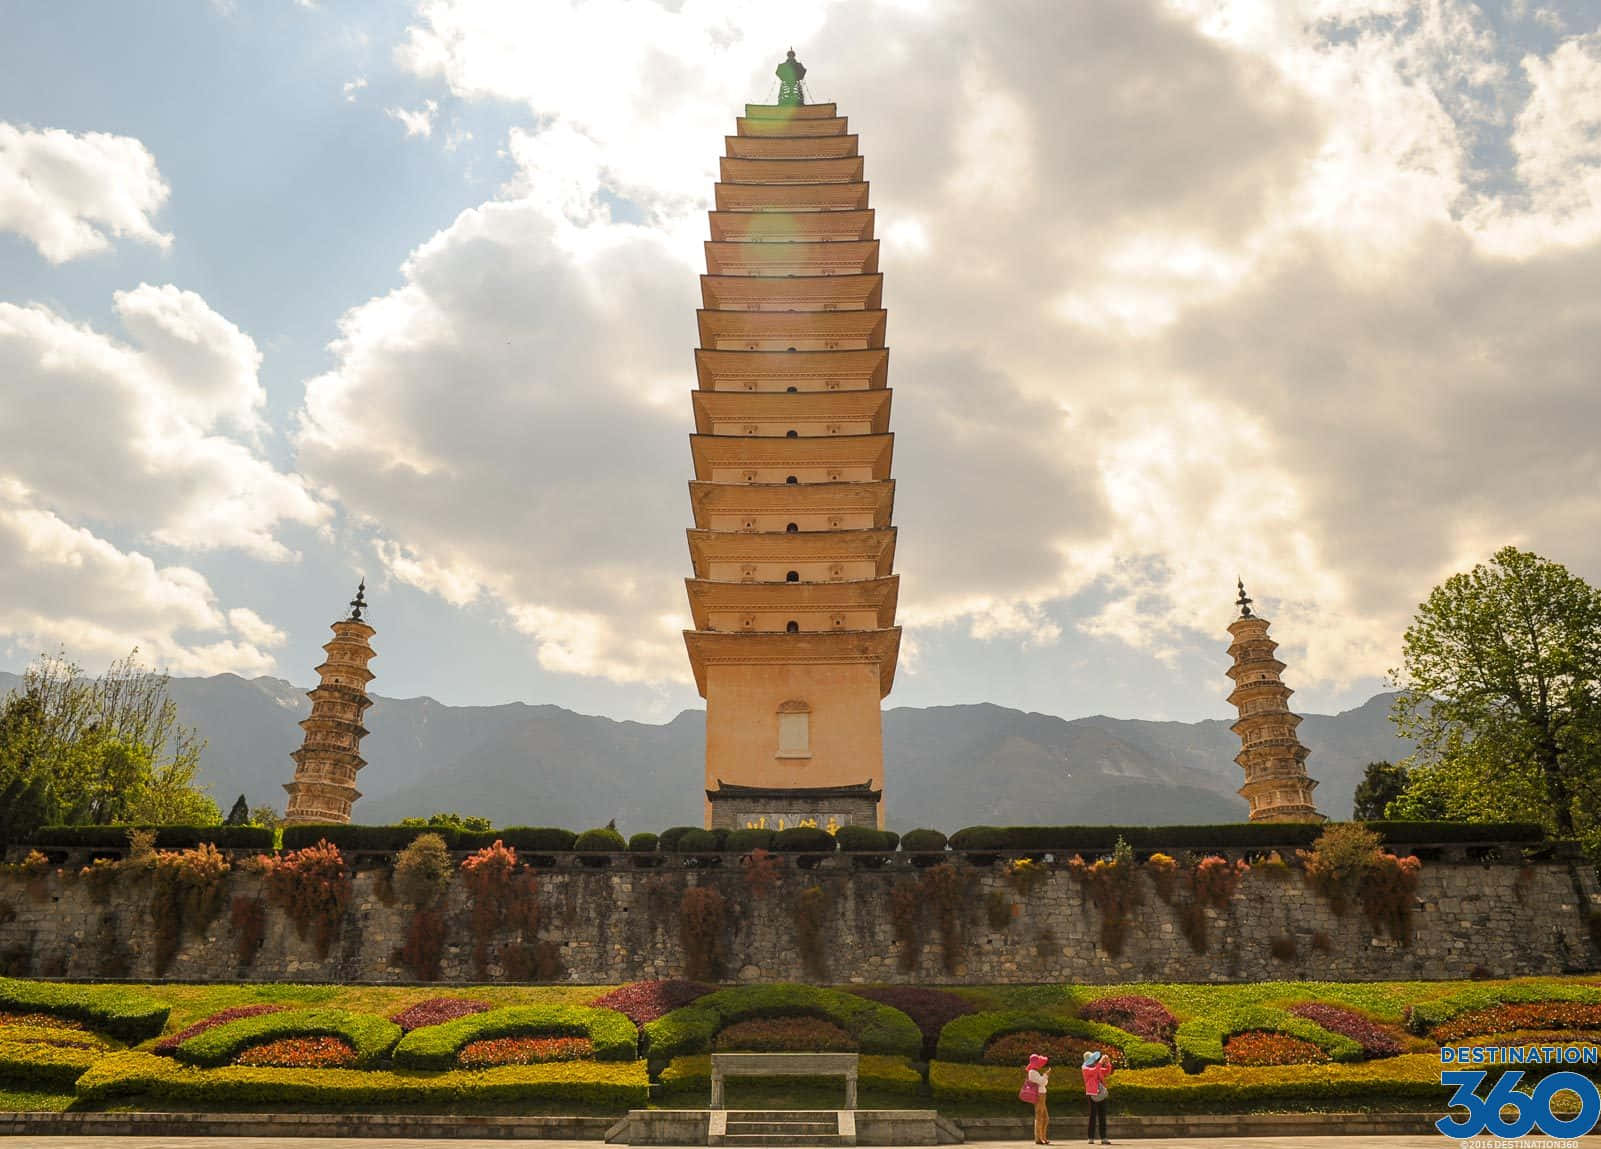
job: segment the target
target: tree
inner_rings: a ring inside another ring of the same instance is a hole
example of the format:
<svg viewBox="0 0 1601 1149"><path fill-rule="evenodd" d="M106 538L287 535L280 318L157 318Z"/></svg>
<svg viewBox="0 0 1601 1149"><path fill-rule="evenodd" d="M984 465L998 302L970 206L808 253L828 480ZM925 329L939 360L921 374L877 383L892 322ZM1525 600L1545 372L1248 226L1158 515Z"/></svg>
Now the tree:
<svg viewBox="0 0 1601 1149"><path fill-rule="evenodd" d="M445 828L471 832L487 832L494 828L492 820L486 817L465 815L455 812L436 812L427 818L413 817L401 819L400 825L410 827Z"/></svg>
<svg viewBox="0 0 1601 1149"><path fill-rule="evenodd" d="M223 824L230 826L244 826L250 824L250 809L245 795L240 793Z"/></svg>
<svg viewBox="0 0 1601 1149"><path fill-rule="evenodd" d="M1360 821L1378 820L1386 817L1386 811L1391 802L1400 797L1406 788L1408 773L1404 766L1398 766L1386 760L1367 763L1362 780L1357 786L1354 797L1353 819Z"/></svg>
<svg viewBox="0 0 1601 1149"><path fill-rule="evenodd" d="M1432 591L1405 634L1402 669L1391 674L1404 689L1392 714L1402 734L1417 740L1418 750L1406 793L1397 801L1400 810L1426 804L1439 808L1539 821L1566 837L1593 828L1601 811L1601 593L1554 561L1507 546L1469 572L1452 576Z"/></svg>
<svg viewBox="0 0 1601 1149"><path fill-rule="evenodd" d="M251 808L249 816L249 825L275 829L282 823L282 816L276 808L269 804L263 804Z"/></svg>

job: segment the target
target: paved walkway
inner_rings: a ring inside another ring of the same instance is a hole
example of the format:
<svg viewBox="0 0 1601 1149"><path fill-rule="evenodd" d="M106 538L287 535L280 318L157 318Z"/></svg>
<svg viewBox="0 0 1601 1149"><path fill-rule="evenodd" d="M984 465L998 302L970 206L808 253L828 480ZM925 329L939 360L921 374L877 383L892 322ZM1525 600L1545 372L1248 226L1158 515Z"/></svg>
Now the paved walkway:
<svg viewBox="0 0 1601 1149"><path fill-rule="evenodd" d="M601 1141L338 1138L207 1138L134 1136L121 1137L14 1137L0 1142L4 1149L505 1149L509 1146L520 1146L524 1149L604 1149ZM1145 1149L1366 1149L1375 1145L1383 1149L1446 1149L1458 1143L1437 1135L1381 1137L1361 1136L1239 1138L1144 1139L1113 1142ZM1575 1142L1551 1140L1534 1134L1518 1142L1488 1142L1496 1145L1559 1146L1578 1145L1588 1149L1601 1149L1601 1136L1586 1137ZM990 1149L1033 1149L1031 1142L972 1142ZM1084 1143L1073 1137L1056 1137L1052 1143L1065 1149Z"/></svg>

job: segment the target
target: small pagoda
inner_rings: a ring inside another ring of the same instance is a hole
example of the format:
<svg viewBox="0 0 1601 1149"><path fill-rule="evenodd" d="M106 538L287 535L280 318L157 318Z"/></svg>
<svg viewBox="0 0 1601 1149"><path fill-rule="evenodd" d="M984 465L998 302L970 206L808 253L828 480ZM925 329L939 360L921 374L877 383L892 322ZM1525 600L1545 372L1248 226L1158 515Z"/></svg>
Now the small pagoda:
<svg viewBox="0 0 1601 1149"><path fill-rule="evenodd" d="M791 50L778 67L778 103L746 106L725 146L705 250L693 410L689 602L695 627L684 634L697 689L706 700L706 817L708 826L880 825L883 781L881 700L892 687L899 647L894 551L891 408L879 248L858 139L833 103L811 103L803 82L806 70Z"/></svg>
<svg viewBox="0 0 1601 1149"><path fill-rule="evenodd" d="M369 732L362 725L363 714L372 703L365 689L374 676L367 664L375 656L369 641L376 632L364 619L366 583L362 580L348 616L331 624L334 636L324 647L326 661L318 667L319 685L307 693L313 704L311 714L299 724L305 733L302 747L291 755L295 763L294 780L284 786L289 795L284 824L350 823L352 805L361 795L355 787L356 774L366 763L359 753L360 740Z"/></svg>
<svg viewBox="0 0 1601 1149"><path fill-rule="evenodd" d="M1300 743L1296 730L1302 719L1288 709L1287 702L1293 691L1280 681L1285 665L1274 656L1278 644L1268 637L1269 621L1254 614L1242 580L1238 581L1240 616L1227 628L1234 639L1228 652L1234 661L1228 673L1235 685L1227 700L1238 709L1239 718L1230 728L1241 737L1242 749L1234 760L1245 770L1245 782L1238 792L1248 801L1250 822L1319 822L1325 820L1313 804L1312 792L1318 783L1307 774L1305 761L1310 751Z"/></svg>

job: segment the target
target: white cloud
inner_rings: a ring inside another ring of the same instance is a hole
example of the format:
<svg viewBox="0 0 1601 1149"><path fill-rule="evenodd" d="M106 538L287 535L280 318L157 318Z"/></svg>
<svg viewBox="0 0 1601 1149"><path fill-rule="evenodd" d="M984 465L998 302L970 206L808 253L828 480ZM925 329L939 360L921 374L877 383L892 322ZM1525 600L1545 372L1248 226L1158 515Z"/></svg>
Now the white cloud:
<svg viewBox="0 0 1601 1149"><path fill-rule="evenodd" d="M368 88L368 80L363 76L345 82L342 89L346 102L355 102L361 90Z"/></svg>
<svg viewBox="0 0 1601 1149"><path fill-rule="evenodd" d="M0 229L23 235L50 263L60 263L109 248L112 237L125 237L167 248L173 239L157 229L153 219L170 194L153 157L139 139L96 132L77 135L58 129L37 130L0 121Z"/></svg>
<svg viewBox="0 0 1601 1149"><path fill-rule="evenodd" d="M396 107L386 108L386 114L400 122L403 126L408 137L428 137L432 135L433 122L437 112L437 102L431 99L425 101L424 106L414 111Z"/></svg>

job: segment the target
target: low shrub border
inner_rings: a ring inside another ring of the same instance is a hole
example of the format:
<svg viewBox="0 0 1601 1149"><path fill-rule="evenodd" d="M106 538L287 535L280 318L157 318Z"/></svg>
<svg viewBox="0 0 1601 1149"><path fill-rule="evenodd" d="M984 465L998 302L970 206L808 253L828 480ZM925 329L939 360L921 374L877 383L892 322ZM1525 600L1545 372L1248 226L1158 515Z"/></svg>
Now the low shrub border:
<svg viewBox="0 0 1601 1149"><path fill-rule="evenodd" d="M632 1021L618 1011L578 1006L523 1006L496 1009L413 1030L403 1037L393 1051L396 1066L413 1069L445 1069L455 1067L461 1049L471 1042L503 1037L530 1036L583 1036L591 1041L596 1061L631 1061L637 1058L637 1031Z"/></svg>
<svg viewBox="0 0 1601 1149"><path fill-rule="evenodd" d="M1406 1022L1409 1032L1425 1036L1435 1027L1463 1013L1492 1008L1498 1005L1552 1002L1601 1003L1601 990L1587 986L1548 983L1544 984L1509 984L1476 986L1452 995L1414 1004L1408 1012Z"/></svg>
<svg viewBox="0 0 1601 1149"><path fill-rule="evenodd" d="M206 1030L180 1043L173 1052L178 1060L190 1065L212 1068L228 1064L242 1051L252 1046L287 1037L333 1036L347 1041L356 1052L356 1067L369 1067L384 1058L402 1037L399 1025L380 1017L332 1009L307 1009L261 1014L232 1021Z"/></svg>
<svg viewBox="0 0 1601 1149"><path fill-rule="evenodd" d="M155 833L154 848L168 850L191 849L205 842L224 850L232 849L258 851L273 849L274 832L270 828L253 826L184 826L178 825L133 827L125 825L52 825L42 827L27 838L27 844L47 848L128 849L130 830L143 830Z"/></svg>
<svg viewBox="0 0 1601 1149"><path fill-rule="evenodd" d="M972 826L957 831L948 838L952 851L995 851L1110 852L1121 837L1135 850L1162 848L1265 848L1275 846L1310 846L1327 826L1308 823L1243 823L1235 824L1162 826ZM1545 840L1543 828L1531 823L1470 823L1377 821L1363 824L1378 834L1385 844L1402 845L1425 843L1485 842L1536 843Z"/></svg>
<svg viewBox="0 0 1601 1149"><path fill-rule="evenodd" d="M664 1064L679 1056L707 1053L718 1030L733 1022L762 1017L816 1016L829 1021L850 1033L858 1042L862 1053L917 1058L923 1039L915 1023L903 1012L850 993L791 983L738 987L716 991L643 1027L641 1045L653 1063Z"/></svg>
<svg viewBox="0 0 1601 1149"><path fill-rule="evenodd" d="M1235 1010L1224 1015L1193 1018L1180 1024L1175 1037L1180 1064L1187 1073L1197 1073L1207 1066L1222 1065L1225 1061L1224 1043L1231 1034L1253 1031L1280 1033L1309 1042L1324 1051L1332 1061L1345 1063L1363 1060L1362 1044L1351 1038L1334 1033L1307 1019L1293 1016L1285 1011L1261 1006L1254 1006Z"/></svg>
<svg viewBox="0 0 1601 1149"><path fill-rule="evenodd" d="M0 1039L0 1080L12 1083L41 1086L52 1089L69 1090L78 1078L106 1054L102 1049L52 1045L35 1042Z"/></svg>
<svg viewBox="0 0 1601 1149"><path fill-rule="evenodd" d="M170 1005L129 990L116 987L40 983L0 977L0 1010L43 1013L83 1022L125 1043L134 1044L158 1035L165 1026L170 1012Z"/></svg>
<svg viewBox="0 0 1601 1149"><path fill-rule="evenodd" d="M924 1096L924 1078L905 1058L881 1055L862 1055L858 1062L858 1087L860 1091L914 1098ZM707 1096L710 1090L711 1060L709 1053L674 1058L660 1074L659 1094L681 1100ZM843 1086L841 1077L780 1076L760 1080L777 1082L788 1088L815 1088L819 1090L839 1090Z"/></svg>
<svg viewBox="0 0 1601 1149"><path fill-rule="evenodd" d="M359 1106L427 1106L435 1112L453 1107L499 1103L583 1108L618 1112L647 1105L649 1084L644 1062L566 1062L425 1074L377 1070L316 1069L292 1070L230 1066L212 1069L187 1068L151 1054L132 1052L107 1055L76 1080L76 1096L85 1104L117 1103L133 1097L170 1106L201 1108L263 1108L274 1110L320 1107L350 1111Z"/></svg>
<svg viewBox="0 0 1601 1149"><path fill-rule="evenodd" d="M1033 1011L1013 1010L979 1012L954 1019L941 1030L936 1059L946 1062L977 1064L982 1061L985 1049L996 1039L1012 1033L1032 1031L1086 1039L1117 1048L1132 1069L1167 1065L1172 1059L1172 1052L1164 1045L1143 1040L1126 1031L1106 1024Z"/></svg>

